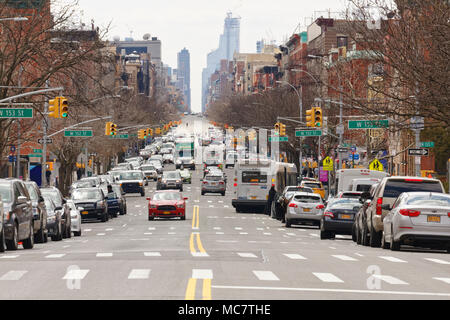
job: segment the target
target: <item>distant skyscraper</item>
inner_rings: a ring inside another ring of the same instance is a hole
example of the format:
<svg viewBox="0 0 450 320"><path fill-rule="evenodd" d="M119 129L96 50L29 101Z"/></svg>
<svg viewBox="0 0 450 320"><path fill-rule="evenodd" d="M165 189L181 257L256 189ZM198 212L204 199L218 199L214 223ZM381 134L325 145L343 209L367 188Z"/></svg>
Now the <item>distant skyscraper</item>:
<svg viewBox="0 0 450 320"><path fill-rule="evenodd" d="M219 48L211 52L207 56L207 67L203 69L202 78L202 112L205 112L208 90L209 77L216 71L220 69L220 61L224 59L229 61L233 60L234 53L240 53L240 17L233 18L231 12L228 12L224 25L224 31L219 40Z"/></svg>
<svg viewBox="0 0 450 320"><path fill-rule="evenodd" d="M185 48L178 53L177 77L177 78L184 81L180 81L180 88L183 92L185 97L185 102L188 107L188 111L191 112L191 98L190 75L190 52Z"/></svg>

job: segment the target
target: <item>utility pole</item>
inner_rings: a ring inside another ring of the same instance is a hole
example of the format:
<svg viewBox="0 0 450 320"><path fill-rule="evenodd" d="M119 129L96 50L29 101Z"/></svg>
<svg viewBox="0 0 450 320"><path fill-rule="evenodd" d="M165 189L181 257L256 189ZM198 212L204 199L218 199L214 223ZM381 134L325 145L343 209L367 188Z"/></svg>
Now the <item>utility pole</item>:
<svg viewBox="0 0 450 320"><path fill-rule="evenodd" d="M47 151L47 134L49 117L48 116L48 106L49 108L48 98L46 98L46 100L44 104L43 123L43 156L42 160L43 162L41 166L41 181L42 179L41 185L45 187L47 187L46 173ZM49 82L47 79L46 84L47 89L49 86Z"/></svg>
<svg viewBox="0 0 450 320"><path fill-rule="evenodd" d="M17 163L16 167L17 171L17 178L20 179L20 130L21 128L20 123L20 119L17 119L18 129L17 149ZM19 73L18 86L21 87L21 78L23 70L23 68L24 67L20 66Z"/></svg>

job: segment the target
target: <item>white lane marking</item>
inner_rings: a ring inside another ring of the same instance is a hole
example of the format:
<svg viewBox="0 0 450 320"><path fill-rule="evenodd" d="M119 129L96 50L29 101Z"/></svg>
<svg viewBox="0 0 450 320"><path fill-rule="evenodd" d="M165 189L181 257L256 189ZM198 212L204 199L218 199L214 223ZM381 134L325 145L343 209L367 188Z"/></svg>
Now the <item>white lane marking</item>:
<svg viewBox="0 0 450 320"><path fill-rule="evenodd" d="M364 257L364 255L357 253L354 254L360 257Z"/></svg>
<svg viewBox="0 0 450 320"><path fill-rule="evenodd" d="M271 243L271 241L248 241L248 243Z"/></svg>
<svg viewBox="0 0 450 320"><path fill-rule="evenodd" d="M243 230L243 228L241 227L236 227L233 229L238 230Z"/></svg>
<svg viewBox="0 0 450 320"><path fill-rule="evenodd" d="M380 275L374 274L373 277L388 283L390 284L397 285L408 285L408 283L401 280L397 278L391 276L385 275Z"/></svg>
<svg viewBox="0 0 450 320"><path fill-rule="evenodd" d="M208 200L208 203L212 203L212 201L210 200Z"/></svg>
<svg viewBox="0 0 450 320"><path fill-rule="evenodd" d="M21 279L23 275L24 275L29 271L9 271L0 278L0 281L16 281Z"/></svg>
<svg viewBox="0 0 450 320"><path fill-rule="evenodd" d="M216 232L216 235L224 235L224 232Z"/></svg>
<svg viewBox="0 0 450 320"><path fill-rule="evenodd" d="M221 230L223 228L219 227L215 227L212 229L217 230Z"/></svg>
<svg viewBox="0 0 450 320"><path fill-rule="evenodd" d="M259 231L263 231L265 229L263 228L255 228Z"/></svg>
<svg viewBox="0 0 450 320"><path fill-rule="evenodd" d="M235 240L216 240L216 242L223 243L236 243L239 241Z"/></svg>
<svg viewBox="0 0 450 320"><path fill-rule="evenodd" d="M308 259L298 254L283 254L290 259L297 260L306 260Z"/></svg>
<svg viewBox="0 0 450 320"><path fill-rule="evenodd" d="M14 259L20 256L18 255L3 255L5 256L0 256L0 259Z"/></svg>
<svg viewBox="0 0 450 320"><path fill-rule="evenodd" d="M122 224L122 227L126 227L127 225L128 224L124 224L123 226Z"/></svg>
<svg viewBox="0 0 450 320"><path fill-rule="evenodd" d="M148 232L146 233L143 234L145 235L152 235L154 233Z"/></svg>
<svg viewBox="0 0 450 320"><path fill-rule="evenodd" d="M151 271L150 269L132 269L128 277L128 279L133 280L137 280L148 279Z"/></svg>
<svg viewBox="0 0 450 320"><path fill-rule="evenodd" d="M199 200L194 200L194 202L199 203L201 201Z"/></svg>
<svg viewBox="0 0 450 320"><path fill-rule="evenodd" d="M107 229L104 230L106 231L113 231L115 229L111 228L107 228Z"/></svg>
<svg viewBox="0 0 450 320"><path fill-rule="evenodd" d="M205 252L191 252L192 256L197 257L209 257L209 255Z"/></svg>
<svg viewBox="0 0 450 320"><path fill-rule="evenodd" d="M142 206L140 205L135 205L136 208L140 208Z"/></svg>
<svg viewBox="0 0 450 320"><path fill-rule="evenodd" d="M336 247L329 247L330 249L335 250L336 250Z"/></svg>
<svg viewBox="0 0 450 320"><path fill-rule="evenodd" d="M229 206L228 205L224 205L224 208L229 208Z"/></svg>
<svg viewBox="0 0 450 320"><path fill-rule="evenodd" d="M313 273L313 275L317 277L319 279L324 282L342 283L345 282L336 276L330 273Z"/></svg>
<svg viewBox="0 0 450 320"><path fill-rule="evenodd" d="M63 246L63 248L67 248L72 247L70 245L67 245Z"/></svg>
<svg viewBox="0 0 450 320"><path fill-rule="evenodd" d="M66 280L82 280L86 276L89 271L90 270L74 269L72 270L68 270L68 271L64 277L61 279Z"/></svg>
<svg viewBox="0 0 450 320"><path fill-rule="evenodd" d="M218 203L222 203L224 202L219 200Z"/></svg>
<svg viewBox="0 0 450 320"><path fill-rule="evenodd" d="M89 232L93 230L91 229L85 229L82 231L87 232Z"/></svg>
<svg viewBox="0 0 450 320"><path fill-rule="evenodd" d="M112 257L113 255L113 253L98 253L97 252L96 257Z"/></svg>
<svg viewBox="0 0 450 320"><path fill-rule="evenodd" d="M192 269L192 277L190 278L197 279L213 279L213 271L209 269Z"/></svg>
<svg viewBox="0 0 450 320"><path fill-rule="evenodd" d="M442 281L448 284L450 284L450 278L444 278L434 277L433 279L440 281Z"/></svg>
<svg viewBox="0 0 450 320"><path fill-rule="evenodd" d="M161 256L161 253L159 252L144 252L144 256L149 257L157 257Z"/></svg>
<svg viewBox="0 0 450 320"><path fill-rule="evenodd" d="M286 235L290 236L294 236L297 234L293 233L286 233Z"/></svg>
<svg viewBox="0 0 450 320"><path fill-rule="evenodd" d="M209 208L214 208L214 205L209 205Z"/></svg>
<svg viewBox="0 0 450 320"><path fill-rule="evenodd" d="M97 236L104 236L107 234L103 233L97 233Z"/></svg>
<svg viewBox="0 0 450 320"><path fill-rule="evenodd" d="M248 235L248 233L246 232L240 232L240 235Z"/></svg>
<svg viewBox="0 0 450 320"><path fill-rule="evenodd" d="M319 237L319 235L317 234L310 233L309 235L313 237Z"/></svg>
<svg viewBox="0 0 450 320"><path fill-rule="evenodd" d="M253 271L253 272L258 279L262 281L278 281L280 280L273 272L269 271Z"/></svg>
<svg viewBox="0 0 450 320"><path fill-rule="evenodd" d="M425 260L426 260L440 264L444 264L446 265L450 264L450 262L444 260L431 258L425 258Z"/></svg>
<svg viewBox="0 0 450 320"><path fill-rule="evenodd" d="M255 254L251 253L237 253L240 257L247 258L257 258L257 256Z"/></svg>
<svg viewBox="0 0 450 320"><path fill-rule="evenodd" d="M272 233L262 233L265 235L272 235Z"/></svg>
<svg viewBox="0 0 450 320"><path fill-rule="evenodd" d="M52 259L55 259L64 257L66 255L64 254L50 254L52 255L48 255L44 258Z"/></svg>
<svg viewBox="0 0 450 320"><path fill-rule="evenodd" d="M155 227L149 227L148 230L155 230Z"/></svg>
<svg viewBox="0 0 450 320"><path fill-rule="evenodd" d="M343 255L333 255L331 256L341 260L346 261L358 261L358 260L349 256Z"/></svg>
<svg viewBox="0 0 450 320"><path fill-rule="evenodd" d="M168 232L168 235L175 235L177 233L175 232Z"/></svg>
<svg viewBox="0 0 450 320"><path fill-rule="evenodd" d="M378 257L388 261L398 263L407 263L407 262L401 259L395 257L387 256L380 256Z"/></svg>

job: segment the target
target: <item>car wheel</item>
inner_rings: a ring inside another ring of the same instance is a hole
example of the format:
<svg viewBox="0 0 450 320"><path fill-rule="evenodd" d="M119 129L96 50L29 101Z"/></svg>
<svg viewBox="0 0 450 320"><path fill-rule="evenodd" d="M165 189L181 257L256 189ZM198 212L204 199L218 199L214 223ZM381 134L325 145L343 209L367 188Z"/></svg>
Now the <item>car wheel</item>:
<svg viewBox="0 0 450 320"><path fill-rule="evenodd" d="M0 234L0 252L5 252L6 248L6 245L4 232L4 228L2 228L2 230Z"/></svg>
<svg viewBox="0 0 450 320"><path fill-rule="evenodd" d="M70 225L67 231L67 238L71 238L72 236L72 232L71 227Z"/></svg>
<svg viewBox="0 0 450 320"><path fill-rule="evenodd" d="M8 250L14 251L18 249L18 227L16 223L15 226L13 229L13 231L12 240L8 240L4 241L6 242L7 251Z"/></svg>
<svg viewBox="0 0 450 320"><path fill-rule="evenodd" d="M145 196L145 192L141 192L141 197L144 197Z"/></svg>
<svg viewBox="0 0 450 320"><path fill-rule="evenodd" d="M74 231L74 236L77 237L81 236L81 228L80 231Z"/></svg>
<svg viewBox="0 0 450 320"><path fill-rule="evenodd" d="M202 190L201 195L203 196L205 194ZM239 212L238 210L237 212Z"/></svg>
<svg viewBox="0 0 450 320"><path fill-rule="evenodd" d="M101 222L107 222L109 220L107 212L105 215L104 213L101 219Z"/></svg>
<svg viewBox="0 0 450 320"><path fill-rule="evenodd" d="M291 222L287 219L285 219L285 226L286 228L290 228L291 226Z"/></svg>
<svg viewBox="0 0 450 320"><path fill-rule="evenodd" d="M401 246L401 242L399 241L395 241L394 238L394 234L391 230L391 238L390 249L393 251L399 251Z"/></svg>
<svg viewBox="0 0 450 320"><path fill-rule="evenodd" d="M223 195L221 196L225 196L225 192L221 193Z"/></svg>
<svg viewBox="0 0 450 320"><path fill-rule="evenodd" d="M369 246L369 234L368 230L367 225L364 224L363 226L362 235L362 245L365 246Z"/></svg>
<svg viewBox="0 0 450 320"><path fill-rule="evenodd" d="M361 245L361 238L362 240L361 232L357 226L356 228L356 243L359 245Z"/></svg>
<svg viewBox="0 0 450 320"><path fill-rule="evenodd" d="M330 239L331 237L331 233L329 231L321 230L320 233L320 238L321 240Z"/></svg>
<svg viewBox="0 0 450 320"><path fill-rule="evenodd" d="M43 227L42 222L39 230L35 236L35 242L38 243L45 243L45 231Z"/></svg>
<svg viewBox="0 0 450 320"><path fill-rule="evenodd" d="M352 227L352 241L355 242L356 242L356 229L355 222Z"/></svg>
<svg viewBox="0 0 450 320"><path fill-rule="evenodd" d="M30 226L30 228L29 237L26 239L22 241L24 250L25 249L32 249L34 246L34 231L33 224L31 221Z"/></svg>
<svg viewBox="0 0 450 320"><path fill-rule="evenodd" d="M153 221L154 219L154 217L150 217L149 215L148 219L149 221Z"/></svg>
<svg viewBox="0 0 450 320"><path fill-rule="evenodd" d="M59 221L58 230L57 236L56 237L56 241L61 241L63 240L62 229L62 225L61 221Z"/></svg>
<svg viewBox="0 0 450 320"><path fill-rule="evenodd" d="M381 245L381 239L380 232L376 232L373 227L374 226L371 226L370 233L370 246L373 247L380 247Z"/></svg>
<svg viewBox="0 0 450 320"><path fill-rule="evenodd" d="M181 218L181 220L186 220L186 218L184 214Z"/></svg>
<svg viewBox="0 0 450 320"><path fill-rule="evenodd" d="M381 243L381 247L384 249L389 249L390 245L387 241L386 243L386 236L384 231L382 232Z"/></svg>

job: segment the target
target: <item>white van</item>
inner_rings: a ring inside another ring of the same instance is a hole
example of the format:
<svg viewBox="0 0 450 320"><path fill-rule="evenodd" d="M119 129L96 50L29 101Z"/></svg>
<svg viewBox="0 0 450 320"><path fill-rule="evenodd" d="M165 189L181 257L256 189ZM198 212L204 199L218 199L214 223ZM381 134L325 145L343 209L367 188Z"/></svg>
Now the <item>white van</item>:
<svg viewBox="0 0 450 320"><path fill-rule="evenodd" d="M281 163L270 160L263 159L257 160L241 159L236 162L234 172L234 180L233 182L234 196L231 203L237 212L242 212L246 208L251 208L264 209L267 203L269 191L273 184L278 192L282 192L286 186L297 185L297 169L295 164Z"/></svg>
<svg viewBox="0 0 450 320"><path fill-rule="evenodd" d="M234 167L236 162L238 159L238 153L235 151L230 151L226 154L225 167L225 168L232 167Z"/></svg>
<svg viewBox="0 0 450 320"><path fill-rule="evenodd" d="M370 178L378 179L382 179L385 177L391 176L388 173L384 172L366 169L342 169L336 171L336 178L334 186L334 195L336 195L342 191L348 191L348 189L354 179L372 179Z"/></svg>
<svg viewBox="0 0 450 320"><path fill-rule="evenodd" d="M353 179L349 185L347 191L356 191L367 192L369 191L371 186L381 181L381 179L373 178L362 178L360 179Z"/></svg>

